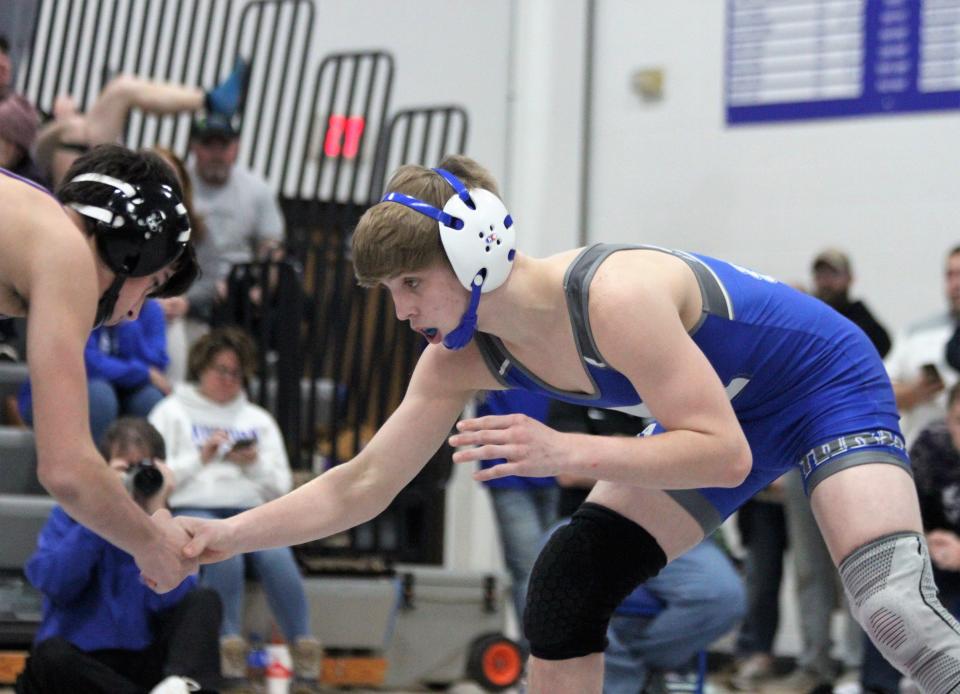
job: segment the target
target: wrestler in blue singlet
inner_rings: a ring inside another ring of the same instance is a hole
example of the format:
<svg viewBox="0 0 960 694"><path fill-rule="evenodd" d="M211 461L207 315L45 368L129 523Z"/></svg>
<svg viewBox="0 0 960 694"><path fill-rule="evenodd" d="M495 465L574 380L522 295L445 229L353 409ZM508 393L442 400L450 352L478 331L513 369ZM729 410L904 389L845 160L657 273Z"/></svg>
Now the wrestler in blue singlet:
<svg viewBox="0 0 960 694"><path fill-rule="evenodd" d="M615 409L646 417L651 416L627 377L605 364L592 336L588 317L589 286L598 267L610 254L622 250L644 249L667 253L685 261L698 279L703 301L702 317L689 333L723 382L753 453L753 470L739 487L668 491L709 533L751 496L799 463L808 493L825 477L847 467L870 462L884 462L909 467L892 388L877 351L862 331L825 304L771 278L707 256L647 246L598 244L584 249L567 270L564 281L570 318L583 365L594 385L593 395L560 391L550 387L513 358L496 336L477 332L477 344L492 373L507 387L522 388L580 405ZM645 433L664 431L658 423Z"/></svg>

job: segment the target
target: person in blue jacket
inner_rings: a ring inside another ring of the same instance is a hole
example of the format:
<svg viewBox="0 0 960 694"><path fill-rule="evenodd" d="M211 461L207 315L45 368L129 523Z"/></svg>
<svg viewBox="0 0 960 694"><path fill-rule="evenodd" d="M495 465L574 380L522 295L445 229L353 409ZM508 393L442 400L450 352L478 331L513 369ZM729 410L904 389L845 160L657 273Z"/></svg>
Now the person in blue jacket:
<svg viewBox="0 0 960 694"><path fill-rule="evenodd" d="M137 319L112 326L100 326L92 332L85 346L84 357L88 381L89 407L91 433L94 440L100 440L109 425L120 415L145 417L160 400L173 390L164 372L169 363L166 345L166 331L164 313L158 300L150 299L145 301ZM29 381L22 386L18 402L21 415L28 424L32 424L32 392Z"/></svg>
<svg viewBox="0 0 960 694"><path fill-rule="evenodd" d="M16 694L141 694L150 691L168 693L195 691L187 677L212 688L219 683L218 631L222 612L215 592L197 586L196 576L190 576L171 592L158 594L145 585L133 557L75 521L57 505L39 536L37 550L25 567L28 580L43 593L43 615L30 658L16 685ZM173 478L163 463L163 439L152 425L142 418L120 418L106 431L104 453L112 468L128 477L142 459L151 458L163 475L163 486L146 498L134 497L148 514L165 506Z"/></svg>

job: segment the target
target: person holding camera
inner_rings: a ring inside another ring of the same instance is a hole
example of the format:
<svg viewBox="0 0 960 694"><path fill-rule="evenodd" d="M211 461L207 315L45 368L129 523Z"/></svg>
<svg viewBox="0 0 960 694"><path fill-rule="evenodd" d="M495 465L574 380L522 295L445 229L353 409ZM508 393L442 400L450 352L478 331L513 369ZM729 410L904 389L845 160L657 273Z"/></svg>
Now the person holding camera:
<svg viewBox="0 0 960 694"><path fill-rule="evenodd" d="M212 591L196 587L196 577L191 576L170 593L158 594L145 585L133 557L75 521L58 505L38 537L38 549L26 566L27 577L43 594L43 618L25 669L16 682L16 694L64 694L78 692L89 694L180 694L190 691L212 691L219 684L218 627L222 615L218 596ZM118 418L108 429L101 442L102 454L122 478L134 499L147 514L163 508L173 485L172 472L162 463L165 454L162 436L143 418Z"/></svg>
<svg viewBox="0 0 960 694"><path fill-rule="evenodd" d="M248 400L243 388L256 367L254 342L241 330L227 327L216 329L198 339L188 355L188 382L176 385L172 394L160 402L148 416L163 436L169 453L168 463L176 476L177 486L169 501L175 514L207 518L226 518L279 497L291 489L292 477L283 440L276 421L267 411ZM272 612L290 648L297 680L294 691L308 691L320 674L321 646L310 630L309 611L302 578L290 547L279 547L238 556L203 567L202 582L218 592L225 608L221 632L221 671L229 680L244 676L248 646L242 635L246 567L250 567L261 583Z"/></svg>

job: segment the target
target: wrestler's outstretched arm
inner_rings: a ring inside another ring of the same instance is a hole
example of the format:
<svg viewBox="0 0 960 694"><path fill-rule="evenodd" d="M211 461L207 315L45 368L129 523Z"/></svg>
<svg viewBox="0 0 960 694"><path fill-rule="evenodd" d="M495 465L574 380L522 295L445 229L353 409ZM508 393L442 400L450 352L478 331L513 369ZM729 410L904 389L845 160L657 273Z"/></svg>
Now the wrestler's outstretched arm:
<svg viewBox="0 0 960 694"><path fill-rule="evenodd" d="M331 535L363 523L381 513L402 488L410 482L440 447L475 390L499 387L489 374L475 346L455 353L438 345L428 347L418 362L403 401L369 443L355 458L332 469L283 497L222 521L213 521L182 516L176 518L193 537L183 550L187 557L199 557L203 563L216 562L233 555L271 547L292 545Z"/></svg>

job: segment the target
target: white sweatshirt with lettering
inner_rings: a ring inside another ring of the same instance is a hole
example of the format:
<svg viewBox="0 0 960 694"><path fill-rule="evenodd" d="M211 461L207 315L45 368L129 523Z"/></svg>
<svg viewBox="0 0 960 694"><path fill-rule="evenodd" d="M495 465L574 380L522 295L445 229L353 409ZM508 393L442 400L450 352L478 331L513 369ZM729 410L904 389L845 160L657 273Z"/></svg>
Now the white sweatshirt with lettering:
<svg viewBox="0 0 960 694"><path fill-rule="evenodd" d="M290 491L292 484L291 472L281 433L275 420L265 409L249 401L244 393L228 403L220 404L202 396L194 384L177 384L173 393L157 404L148 417L164 438L167 451L166 462L175 474L175 488L169 500L170 508L226 508L243 509L255 507ZM203 463L199 454L203 444L216 430L224 430L231 441L255 439L258 454L256 462L248 465L238 465L217 454L209 463Z"/></svg>

